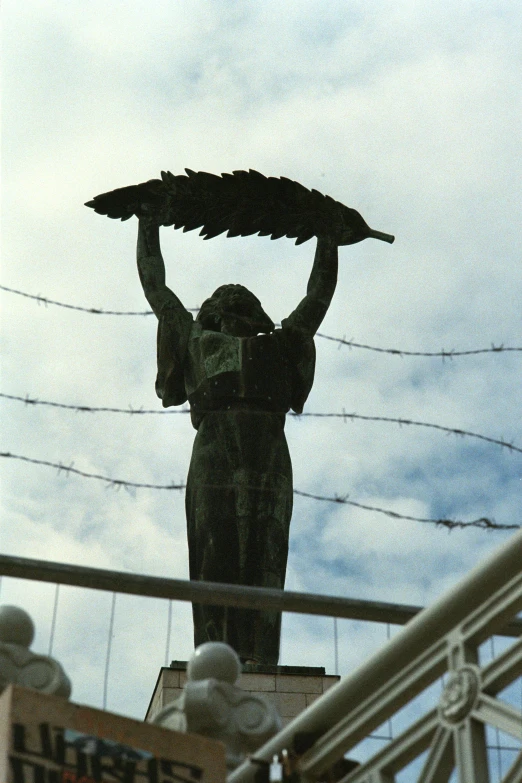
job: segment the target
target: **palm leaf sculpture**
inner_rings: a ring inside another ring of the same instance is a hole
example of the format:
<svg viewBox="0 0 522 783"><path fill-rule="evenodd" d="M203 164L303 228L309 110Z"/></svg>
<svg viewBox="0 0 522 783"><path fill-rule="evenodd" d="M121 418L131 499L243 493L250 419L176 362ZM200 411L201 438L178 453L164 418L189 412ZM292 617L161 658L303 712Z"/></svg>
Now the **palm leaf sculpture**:
<svg viewBox="0 0 522 783"><path fill-rule="evenodd" d="M200 235L207 240L226 231L228 237L245 236L257 234L277 239L285 236L296 239L296 246L319 234L333 234L339 245L353 244L370 237L393 243L394 236L371 229L358 212L313 189L309 190L297 182L284 177L266 177L253 169L218 175L185 169L187 175L174 175L169 172L161 172L161 179L153 179L137 185L120 188L97 196L85 204L100 214L124 221L135 215L153 214L161 225L183 228L184 232L201 228Z"/></svg>

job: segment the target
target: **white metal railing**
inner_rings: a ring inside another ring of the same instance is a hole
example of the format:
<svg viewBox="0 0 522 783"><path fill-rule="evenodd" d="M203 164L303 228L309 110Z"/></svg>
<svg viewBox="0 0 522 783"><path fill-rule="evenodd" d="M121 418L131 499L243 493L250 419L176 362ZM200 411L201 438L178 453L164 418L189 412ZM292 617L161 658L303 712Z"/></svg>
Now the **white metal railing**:
<svg viewBox="0 0 522 783"><path fill-rule="evenodd" d="M293 750L295 734L306 733L316 740L296 763L304 781L322 780L330 767L385 721L396 713L445 672L449 675L439 703L365 763L343 777L341 783L394 783L396 774L424 752L429 750L417 783L446 783L456 768L459 783L489 783L485 725L489 724L522 742L522 713L496 695L522 674L522 638L488 664L480 666L478 648L483 642L497 633L522 610L522 530L508 540L494 555L467 575L457 586L415 617L372 658L333 687L260 749L255 758L267 762L285 749ZM245 783L252 780L258 766L248 760L229 776L228 783ZM503 779L501 783L522 783L522 750Z"/></svg>

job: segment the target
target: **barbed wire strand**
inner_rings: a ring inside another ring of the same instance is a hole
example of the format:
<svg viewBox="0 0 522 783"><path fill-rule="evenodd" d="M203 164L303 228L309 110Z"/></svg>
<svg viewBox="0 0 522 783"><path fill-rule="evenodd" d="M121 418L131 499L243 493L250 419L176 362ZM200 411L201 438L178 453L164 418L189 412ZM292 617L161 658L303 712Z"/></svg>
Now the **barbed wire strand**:
<svg viewBox="0 0 522 783"><path fill-rule="evenodd" d="M153 310L141 311L124 311L108 310L91 307L89 308L56 301L40 295L34 295L4 286L0 284L0 289L12 293L34 300L46 306L50 304L64 308L99 315L132 316L148 316L153 314ZM185 308L192 312L198 312L200 308Z"/></svg>
<svg viewBox="0 0 522 783"><path fill-rule="evenodd" d="M113 413L136 414L186 414L190 412L188 408L172 410L157 410L138 408L137 409L130 407L127 409L108 407L97 407L83 406L60 403L52 401L40 400L36 398L32 398L27 395L24 397L0 393L0 397L3 398L22 402L28 405L41 405L78 411L79 412L108 412Z"/></svg>
<svg viewBox="0 0 522 783"><path fill-rule="evenodd" d="M422 518L404 515L394 511L349 500L347 495L323 496L294 489L293 493L298 496L333 503L350 505L364 510L373 511L393 518L434 524L438 526L444 526L449 529L471 527L478 527L482 529L503 529L507 530L518 529L519 525L510 525L498 523L491 519L484 517L470 521L463 521L447 519ZM69 465L31 458L6 452L0 452L0 457L22 460L29 463L57 468L58 472L73 473L81 476L105 481L107 485L111 485L138 488L146 488L168 490L182 490L186 488L186 484L153 484L133 482L81 471L73 467L73 463Z"/></svg>
<svg viewBox="0 0 522 783"><path fill-rule="evenodd" d="M152 314L152 311L121 311L105 310L97 308L88 308L69 304L50 299L40 295L34 295L4 286L0 284L0 289L12 293L35 300L40 304L49 305L49 304L69 309L86 312L99 315L144 316Z"/></svg>
<svg viewBox="0 0 522 783"><path fill-rule="evenodd" d="M490 348L486 348L458 351L454 349L446 350L442 349L436 352L414 351L378 347L365 344L358 343L352 340L330 336L317 332L316 336L339 343L339 347L343 345L352 348L358 348L383 353L400 356L427 357L437 357L443 359L489 353L514 352L522 352L522 347L514 347L492 344Z"/></svg>
<svg viewBox="0 0 522 783"><path fill-rule="evenodd" d="M432 423L402 418L363 415L354 413L348 413L344 411L341 413L320 413L304 412L300 414L291 414L298 418L310 416L322 418L341 418L345 420L352 420L371 421L391 423L395 423L399 425L416 426L429 428L455 435L475 438L493 444L506 448L509 450L522 453L522 448L516 446L511 442L505 441L503 438L497 439L470 431L445 426Z"/></svg>
<svg viewBox="0 0 522 783"><path fill-rule="evenodd" d="M322 496L294 489L294 494L313 499L351 505L358 508L383 514L392 518L425 523L431 523L441 526L445 526L450 529L468 527L472 526L484 529L519 529L521 525L507 525L502 523L498 523L491 519L484 517L471 521L464 522L457 520L444 519L422 518L405 515L383 508L360 503L355 501L349 500L347 496L340 496L336 495L332 497Z"/></svg>
<svg viewBox="0 0 522 783"><path fill-rule="evenodd" d="M30 458L22 455L16 455L9 452L0 452L0 457L15 459L35 464L43 465L56 468L58 472L71 473L87 478L91 478L104 481L109 485L138 488L160 489L171 490L181 490L185 489L186 485L173 483L168 485L134 482L111 478L98 474L82 471L74 467L74 461L69 466L62 463L54 463L49 461Z"/></svg>
<svg viewBox="0 0 522 783"><path fill-rule="evenodd" d="M329 412L325 413L315 412L305 412L298 414L291 412L287 414L293 418L300 419L305 417L328 418L340 418L345 421L350 420L370 421L390 423L395 423L399 425L416 426L429 428L459 436L475 438L522 454L522 448L516 446L511 442L502 439L497 439L477 433L457 428L446 427L442 425L403 418L364 415L355 413L343 412ZM35 398L0 393L0 398L21 402L27 405L40 405L72 410L79 412L105 412L138 415L190 414L189 408L171 410L160 410L128 407L128 409L105 407L95 407L74 405L42 400ZM265 412L259 411L260 415Z"/></svg>
<svg viewBox="0 0 522 783"><path fill-rule="evenodd" d="M316 336L327 340L336 342L341 346L362 349L399 356L435 357L444 359L465 356L489 353L514 352L522 352L522 347L514 347L492 344L490 348L484 348L459 351L452 349L432 352L418 351L412 351L401 349L384 348L360 343L342 338L330 336L318 332ZM67 304L39 295L32 295L0 284L0 289L12 293L35 300L40 304L49 304L66 308L98 315L135 316L145 316L152 315L154 311L124 311L106 310L99 308L89 308ZM199 308L186 308L191 312L198 312Z"/></svg>

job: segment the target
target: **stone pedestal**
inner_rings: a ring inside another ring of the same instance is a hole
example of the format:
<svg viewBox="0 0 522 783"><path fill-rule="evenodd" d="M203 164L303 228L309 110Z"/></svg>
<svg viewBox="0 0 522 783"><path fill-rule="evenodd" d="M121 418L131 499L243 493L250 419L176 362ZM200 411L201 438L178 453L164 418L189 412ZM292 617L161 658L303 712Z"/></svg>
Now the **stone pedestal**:
<svg viewBox="0 0 522 783"><path fill-rule="evenodd" d="M264 695L274 703L279 711L285 726L330 687L339 681L340 677L335 675L326 675L324 667L311 667L264 665L244 665L238 685L247 692ZM180 696L186 681L186 661L172 661L170 667L162 667L144 720L151 720L165 706Z"/></svg>

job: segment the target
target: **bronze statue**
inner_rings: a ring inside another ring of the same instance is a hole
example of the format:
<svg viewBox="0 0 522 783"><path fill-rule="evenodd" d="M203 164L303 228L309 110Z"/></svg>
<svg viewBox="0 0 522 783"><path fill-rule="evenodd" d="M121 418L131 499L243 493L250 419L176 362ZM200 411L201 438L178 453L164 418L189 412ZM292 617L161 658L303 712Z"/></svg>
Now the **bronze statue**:
<svg viewBox="0 0 522 783"><path fill-rule="evenodd" d="M392 242L394 237L371 230L357 212L288 180L264 177L256 172L218 176L188 171L187 177L162 173L162 179L103 194L87 204L100 213L125 220L135 213L139 219L137 257L139 276L147 299L159 322L157 347L158 367L156 390L165 407L189 402L196 434L187 481L186 506L191 579L284 589L293 496L292 468L284 431L286 412L301 412L313 384L315 360L314 336L329 307L337 283L338 245L354 243L370 236ZM272 239L287 234L302 242L317 234L316 254L305 297L277 329L255 296L242 285L222 285L203 304L195 320L167 285L159 238L159 224L201 229L209 237L228 229L229 235L272 234ZM243 662L274 664L278 662L281 615L277 613L193 605L196 646L208 641L225 641L235 649Z"/></svg>

